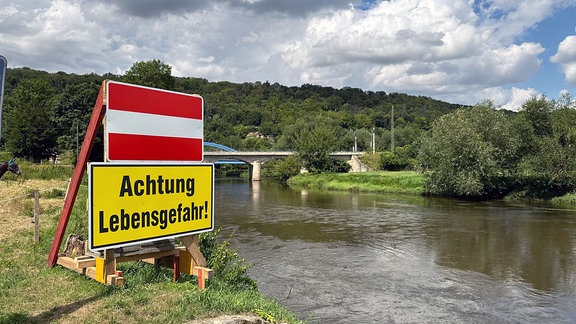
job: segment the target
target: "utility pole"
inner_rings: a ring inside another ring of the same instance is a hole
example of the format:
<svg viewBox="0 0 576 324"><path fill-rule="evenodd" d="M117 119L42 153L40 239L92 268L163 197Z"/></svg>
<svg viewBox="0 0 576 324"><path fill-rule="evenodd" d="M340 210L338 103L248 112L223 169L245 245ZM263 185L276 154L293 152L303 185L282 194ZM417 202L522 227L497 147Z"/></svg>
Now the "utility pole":
<svg viewBox="0 0 576 324"><path fill-rule="evenodd" d="M372 153L375 154L375 129L373 126L372 131Z"/></svg>
<svg viewBox="0 0 576 324"><path fill-rule="evenodd" d="M2 127L1 129L2 123L2 112L4 93L5 73L6 73L7 61L5 57L1 55L0 56L0 137L2 134Z"/></svg>

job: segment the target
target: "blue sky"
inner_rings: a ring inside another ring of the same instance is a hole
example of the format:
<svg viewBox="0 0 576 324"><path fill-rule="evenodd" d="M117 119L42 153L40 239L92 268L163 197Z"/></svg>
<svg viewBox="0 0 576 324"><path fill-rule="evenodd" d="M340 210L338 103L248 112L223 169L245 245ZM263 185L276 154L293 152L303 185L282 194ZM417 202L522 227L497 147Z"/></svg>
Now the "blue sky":
<svg viewBox="0 0 576 324"><path fill-rule="evenodd" d="M540 42L546 50L542 55L542 67L535 76L523 84L519 84L516 86L528 86L538 90L551 98L556 98L562 88L569 90L571 94L576 96L575 85L569 85L565 79L562 71L560 67L550 61L550 57L555 54L558 48L558 44L567 37L571 35L576 35L576 6L564 10L560 10L542 22L529 31L525 38L527 41Z"/></svg>
<svg viewBox="0 0 576 324"><path fill-rule="evenodd" d="M398 92L432 97L454 103L474 104L487 99L506 109L517 110L529 97L543 94L554 100L565 90L576 97L576 0L334 0L173 0L169 1L151 0L0 0L0 54L7 58L9 67L27 67L53 72L122 74L136 62L158 59L170 65L175 76L204 78L211 81L249 82L266 81L289 85L315 84L337 88L352 87L373 91Z"/></svg>

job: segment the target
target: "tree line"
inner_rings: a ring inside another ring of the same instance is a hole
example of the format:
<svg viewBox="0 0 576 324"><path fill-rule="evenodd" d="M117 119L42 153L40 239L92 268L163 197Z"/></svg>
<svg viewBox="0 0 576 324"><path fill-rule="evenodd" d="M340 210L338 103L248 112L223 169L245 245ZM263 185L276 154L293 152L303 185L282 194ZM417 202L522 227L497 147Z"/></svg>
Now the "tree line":
<svg viewBox="0 0 576 324"><path fill-rule="evenodd" d="M136 62L124 75L70 74L63 72L51 73L25 68L8 68L5 82L5 98L0 145L18 157L38 162L56 154L76 151L84 136L102 80L111 80L200 95L204 98L204 139L242 150L258 151L295 150L299 158L276 162L274 176L284 180L304 167L314 172L347 170L347 165L330 158L330 152L358 150L377 153L364 155L363 161L374 169L393 170L409 169L422 171L426 176L426 190L427 194L474 198L501 197L512 192L529 197L547 198L574 190L576 161L576 112L574 100L567 94L554 101L540 96L528 100L519 112L499 110L488 100L472 107L453 104L426 97L346 87L339 89L315 85L289 86L266 82L211 82L202 78L172 76L170 66L159 60ZM91 161L101 161L103 157L102 129L92 151Z"/></svg>
<svg viewBox="0 0 576 324"><path fill-rule="evenodd" d="M328 150L350 151L355 147L360 151L370 150L373 133L377 151L391 149L391 114L393 108L395 115L395 145L399 147L409 145L422 135L436 118L456 109L461 106L425 97L379 91L364 91L360 89L347 87L340 89L307 84L289 87L277 83L261 82L232 83L228 82L210 82L202 78L171 76L171 67L159 60L136 62L124 75L107 74L103 75L90 74L80 75L62 72L52 73L25 68L7 68L5 84L5 98L0 145L17 156L38 162L55 154L77 149L78 139L82 142L101 83L105 79L200 95L204 98L205 140L219 143L240 150L292 150L313 140L322 141ZM102 137L101 133L95 143L93 160L102 159ZM323 161L312 162L311 167Z"/></svg>

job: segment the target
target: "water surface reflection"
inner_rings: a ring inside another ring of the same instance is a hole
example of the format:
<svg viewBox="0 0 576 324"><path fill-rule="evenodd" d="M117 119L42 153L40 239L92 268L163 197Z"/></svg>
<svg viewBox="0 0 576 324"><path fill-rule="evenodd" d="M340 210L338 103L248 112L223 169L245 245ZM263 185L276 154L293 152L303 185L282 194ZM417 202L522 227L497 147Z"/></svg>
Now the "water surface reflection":
<svg viewBox="0 0 576 324"><path fill-rule="evenodd" d="M409 196L307 191L284 188L274 183L225 180L217 181L215 199L216 225L229 235L234 245L248 260L255 263L252 273L264 293L276 298L289 308L314 322L393 322L412 323L447 322L451 323L490 322L576 322L576 278L574 271L576 256L576 211L568 209L554 209L544 205L528 205L501 201L477 203Z"/></svg>

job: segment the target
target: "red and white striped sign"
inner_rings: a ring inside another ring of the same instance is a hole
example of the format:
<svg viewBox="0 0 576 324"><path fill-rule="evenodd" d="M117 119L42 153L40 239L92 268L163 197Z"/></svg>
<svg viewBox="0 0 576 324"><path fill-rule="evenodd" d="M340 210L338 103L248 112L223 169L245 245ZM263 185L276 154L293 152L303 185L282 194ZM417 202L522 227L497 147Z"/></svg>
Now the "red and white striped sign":
<svg viewBox="0 0 576 324"><path fill-rule="evenodd" d="M110 81L107 82L106 99L107 108L106 113L105 135L107 159L111 161L182 161L201 162L203 158L203 99L199 96Z"/></svg>

